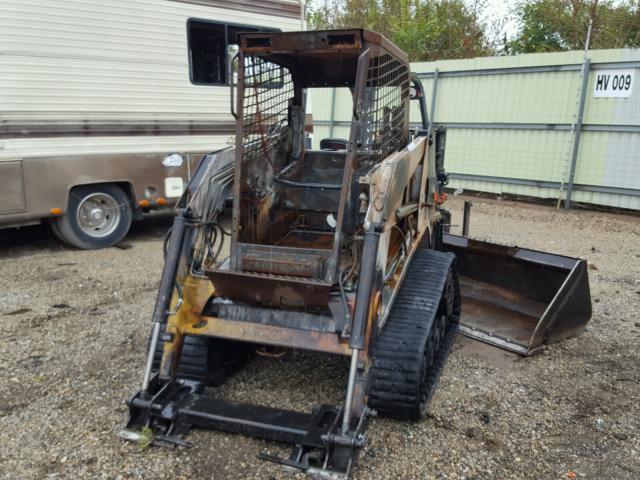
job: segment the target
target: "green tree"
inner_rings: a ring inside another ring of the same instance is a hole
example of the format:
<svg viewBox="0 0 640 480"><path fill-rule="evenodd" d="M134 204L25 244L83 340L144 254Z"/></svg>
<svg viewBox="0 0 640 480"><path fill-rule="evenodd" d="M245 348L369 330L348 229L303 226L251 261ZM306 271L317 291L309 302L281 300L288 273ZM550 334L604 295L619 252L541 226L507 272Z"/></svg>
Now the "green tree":
<svg viewBox="0 0 640 480"><path fill-rule="evenodd" d="M315 0L307 3L307 20L309 29L346 28L366 28L382 33L409 54L411 61L466 58L489 55L493 52L485 33L485 27L479 19L477 11L471 8L462 0L349 0L345 1L329 0ZM481 8L483 2L477 2L477 10Z"/></svg>
<svg viewBox="0 0 640 480"><path fill-rule="evenodd" d="M520 22L520 26L517 37L506 45L508 53L527 53L572 50L585 48L589 23L592 23L590 48L616 48L640 46L640 6L638 1L589 0L531 0L522 2L519 6L517 15Z"/></svg>

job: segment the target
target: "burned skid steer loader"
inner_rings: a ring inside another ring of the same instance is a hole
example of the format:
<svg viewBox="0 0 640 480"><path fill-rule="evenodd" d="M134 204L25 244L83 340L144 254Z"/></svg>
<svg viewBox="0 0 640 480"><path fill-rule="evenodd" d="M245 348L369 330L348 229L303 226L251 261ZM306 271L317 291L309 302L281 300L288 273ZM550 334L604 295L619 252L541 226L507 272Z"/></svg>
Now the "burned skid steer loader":
<svg viewBox="0 0 640 480"><path fill-rule="evenodd" d="M205 157L184 195L165 250L166 260L153 317L153 327L142 388L129 402L130 418L123 435L133 440L151 432L153 445L189 445L182 437L192 426L242 433L295 445L289 458L264 454L260 457L325 478L346 478L365 439L368 419L376 414L414 421L424 417L469 299L476 321L465 327L471 335L492 337L480 324L483 318L512 325L496 336L525 353L532 351L525 335L531 336L534 348L574 332L588 320L588 285L581 261L525 250L512 249L445 234L450 215L442 208L444 173L441 131L428 131L423 86L410 72L407 55L376 32L355 30L243 34L239 35L237 101L231 103L237 120L236 146ZM224 400L212 389L234 371L251 350L263 345L341 355L351 358L342 405L321 405L309 414ZM305 147L305 107L308 90L325 87L350 87L353 99L353 119L348 140L324 139L318 151ZM218 218L231 188L233 201L231 232L225 231ZM422 129L409 130L409 100L415 99L422 114ZM512 333L524 325L532 331L524 335ZM221 251L228 241L231 254L222 259ZM547 318L540 328L539 316Z"/></svg>

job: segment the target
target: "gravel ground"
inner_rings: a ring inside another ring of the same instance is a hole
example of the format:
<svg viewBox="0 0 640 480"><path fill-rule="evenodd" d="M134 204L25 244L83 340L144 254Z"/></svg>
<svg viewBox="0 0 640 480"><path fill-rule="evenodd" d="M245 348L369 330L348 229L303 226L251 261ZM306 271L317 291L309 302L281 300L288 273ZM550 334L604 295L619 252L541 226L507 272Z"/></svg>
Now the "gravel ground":
<svg viewBox="0 0 640 480"><path fill-rule="evenodd" d="M520 357L459 337L434 397L429 418L417 425L380 419L373 420L367 448L359 458L354 479L484 479L499 478L538 479L557 478L640 479L640 353L640 217L585 211L557 211L549 207L475 198L470 232L476 237L587 258L589 262L594 315L586 332L552 347L532 359ZM141 449L116 437L128 414L124 400L137 390L142 372L149 321L162 266L161 239L171 220L165 215L155 215L134 226L127 249L114 248L88 252L69 249L52 240L43 226L0 232L0 443L0 475L4 478L171 478L255 479L293 478L279 467L255 458L258 451L287 453L283 446L244 437L196 430L190 436L194 449ZM278 360L258 358L221 388L225 397L306 410L320 402L340 402L348 369L344 359L297 353ZM461 220L462 196L448 202L456 218Z"/></svg>

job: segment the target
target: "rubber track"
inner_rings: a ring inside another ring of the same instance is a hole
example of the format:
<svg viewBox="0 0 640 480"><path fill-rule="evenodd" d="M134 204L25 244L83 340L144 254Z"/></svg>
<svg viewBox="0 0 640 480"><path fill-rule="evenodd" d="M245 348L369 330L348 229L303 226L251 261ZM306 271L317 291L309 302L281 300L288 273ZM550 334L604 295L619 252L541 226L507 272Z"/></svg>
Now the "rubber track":
<svg viewBox="0 0 640 480"><path fill-rule="evenodd" d="M420 418L420 392L426 392L427 406L432 396L458 329L459 315L459 301L454 307L454 312L449 318L446 325L442 325L441 315L437 316L448 273L456 257L450 253L445 253L422 247L415 253L386 323L374 346L369 388L368 405L382 415L406 419L416 420ZM421 390L421 371L425 345L433 346L435 336L440 339L432 366L428 371L426 381ZM439 328L445 328L444 335L438 333ZM457 278L453 278L457 288ZM433 336L429 337L434 329Z"/></svg>
<svg viewBox="0 0 640 480"><path fill-rule="evenodd" d="M205 337L189 336L185 336L184 343L177 373L179 377L195 380L206 381L210 373L208 364L209 346L209 338ZM159 339L154 356L153 371L158 371L160 364L164 346L164 341ZM166 323L161 324L161 331L163 334L166 328Z"/></svg>

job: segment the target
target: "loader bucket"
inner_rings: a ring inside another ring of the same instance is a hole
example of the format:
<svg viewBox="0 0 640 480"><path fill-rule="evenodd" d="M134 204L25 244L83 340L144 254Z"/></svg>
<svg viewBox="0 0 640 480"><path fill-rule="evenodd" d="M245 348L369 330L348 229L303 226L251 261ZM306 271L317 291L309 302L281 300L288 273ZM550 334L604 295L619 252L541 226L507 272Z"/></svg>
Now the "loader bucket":
<svg viewBox="0 0 640 480"><path fill-rule="evenodd" d="M541 350L543 346L575 334L583 329L591 318L591 304L586 261L579 259L522 248L505 246L444 233L444 249L456 254L462 301L462 313L460 323L460 332L468 336L526 356L531 355Z"/></svg>

